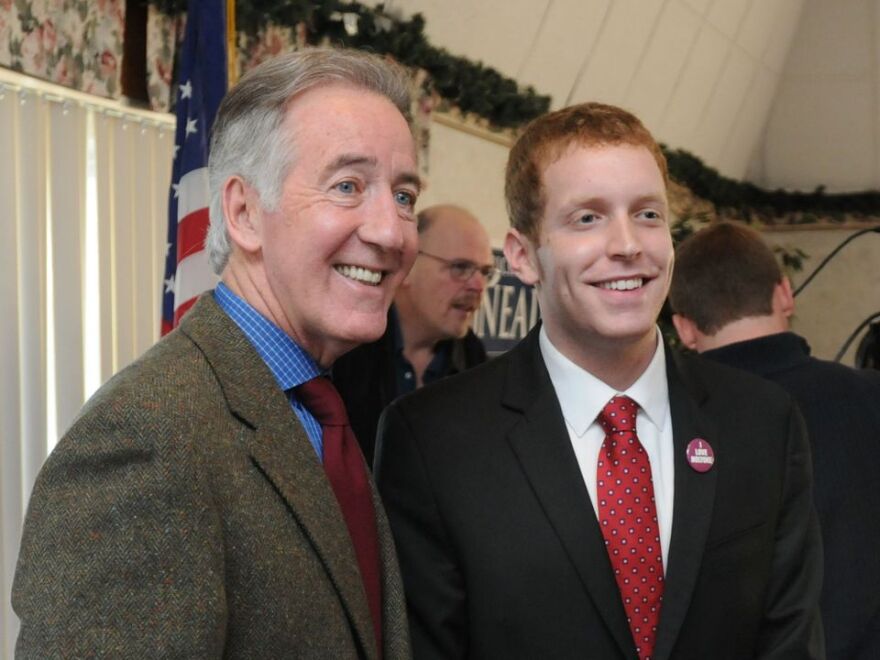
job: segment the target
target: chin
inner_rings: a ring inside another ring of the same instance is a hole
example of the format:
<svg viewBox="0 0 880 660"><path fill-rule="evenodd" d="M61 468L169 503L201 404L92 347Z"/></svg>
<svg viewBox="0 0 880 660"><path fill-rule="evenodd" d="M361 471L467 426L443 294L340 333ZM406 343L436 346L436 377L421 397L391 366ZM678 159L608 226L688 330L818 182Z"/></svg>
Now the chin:
<svg viewBox="0 0 880 660"><path fill-rule="evenodd" d="M447 327L446 338L451 339L460 339L466 336L467 333L470 328L470 323L467 323L466 325L448 328Z"/></svg>
<svg viewBox="0 0 880 660"><path fill-rule="evenodd" d="M345 334L345 340L356 345L373 342L381 338L385 331L387 326L387 317L384 313L381 317L368 321L364 320L358 323L352 323Z"/></svg>
<svg viewBox="0 0 880 660"><path fill-rule="evenodd" d="M616 332L609 332L608 335L624 343L631 344L637 344L641 342L655 337L655 325L649 326L651 327L634 329L621 329Z"/></svg>

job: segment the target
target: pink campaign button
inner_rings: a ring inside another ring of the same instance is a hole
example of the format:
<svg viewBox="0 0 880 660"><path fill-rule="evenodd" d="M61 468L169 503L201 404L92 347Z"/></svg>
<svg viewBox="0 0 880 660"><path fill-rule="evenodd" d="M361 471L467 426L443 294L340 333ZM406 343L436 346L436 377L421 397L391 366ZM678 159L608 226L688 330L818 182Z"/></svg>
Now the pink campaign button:
<svg viewBox="0 0 880 660"><path fill-rule="evenodd" d="M699 438L694 438L687 446L686 453L687 459L691 467L696 471L701 473L705 473L713 467L715 460L714 451L706 440Z"/></svg>

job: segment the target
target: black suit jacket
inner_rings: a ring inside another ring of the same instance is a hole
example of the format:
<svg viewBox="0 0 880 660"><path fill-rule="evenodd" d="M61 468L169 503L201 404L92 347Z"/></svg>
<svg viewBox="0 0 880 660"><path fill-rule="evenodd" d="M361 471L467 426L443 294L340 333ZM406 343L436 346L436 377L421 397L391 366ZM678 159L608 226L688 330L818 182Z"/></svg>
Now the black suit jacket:
<svg viewBox="0 0 880 660"><path fill-rule="evenodd" d="M357 347L337 360L332 367L332 379L344 401L351 425L368 465L372 466L378 421L381 413L398 396L394 334L398 325L393 309L389 311L386 331L379 340ZM447 375L454 375L486 361L487 355L482 341L469 329L464 338L446 341L450 352Z"/></svg>
<svg viewBox="0 0 880 660"><path fill-rule="evenodd" d="M600 531L539 348L537 328L519 345L501 358L396 401L380 420L375 473L395 534L407 596L415 660L434 658L590 658L595 660L635 658L635 650ZM821 585L821 541L811 497L811 462L801 416L788 396L769 382L689 356L670 356L667 366L675 452L674 521L654 659L824 658L818 602ZM694 437L706 438L715 451L716 464L707 474L694 471L685 460L685 446Z"/></svg>
<svg viewBox="0 0 880 660"><path fill-rule="evenodd" d="M814 498L823 534L825 578L821 601L828 657L837 660L875 660L880 658L880 538L880 478L877 470L880 459L880 371L856 369L810 357L808 343L794 333L780 333L707 351L704 356L723 363L745 369L774 381L791 393L801 408L807 425L815 468Z"/></svg>

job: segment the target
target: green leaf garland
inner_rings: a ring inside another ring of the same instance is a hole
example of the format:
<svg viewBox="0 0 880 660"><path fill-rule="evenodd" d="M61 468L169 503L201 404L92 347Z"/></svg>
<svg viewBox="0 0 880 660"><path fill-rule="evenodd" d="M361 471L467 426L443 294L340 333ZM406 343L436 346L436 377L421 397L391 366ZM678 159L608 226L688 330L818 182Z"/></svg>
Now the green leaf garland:
<svg viewBox="0 0 880 660"><path fill-rule="evenodd" d="M451 54L430 44L424 34L424 19L419 13L404 19L387 12L381 4L373 8L360 3L335 0L237 0L236 19L239 31L252 34L269 24L287 27L305 26L308 44L331 43L390 55L403 64L424 69L430 76L429 83L443 101L464 113L479 116L496 129L515 129L549 110L551 97L537 94L532 87L520 88L516 81L502 75L494 69ZM747 221L759 221L770 224L811 224L820 219L841 222L850 219L880 219L880 191L834 194L826 194L821 186L811 193L763 189L753 184L726 178L691 154L681 149L671 150L664 146L671 177L686 186L697 196L711 203L720 214ZM166 14L177 15L186 12L187 0L145 0Z"/></svg>

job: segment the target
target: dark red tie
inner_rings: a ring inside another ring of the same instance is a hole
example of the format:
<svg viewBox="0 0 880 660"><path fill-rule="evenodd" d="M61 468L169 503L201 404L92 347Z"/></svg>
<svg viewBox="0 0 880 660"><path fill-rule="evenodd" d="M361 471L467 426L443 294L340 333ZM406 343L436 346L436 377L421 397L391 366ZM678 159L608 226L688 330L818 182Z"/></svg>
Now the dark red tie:
<svg viewBox="0 0 880 660"><path fill-rule="evenodd" d="M340 506L354 547L372 618L379 656L382 655L381 595L380 564L376 519L369 482L362 454L348 419L342 399L333 384L325 377L317 377L297 387L295 393L297 397L322 426L323 436L324 468Z"/></svg>
<svg viewBox="0 0 880 660"><path fill-rule="evenodd" d="M663 593L663 566L651 469L648 457L636 434L637 404L627 396L615 396L608 402L598 417L606 436L599 454L597 470L597 488L599 521L639 658L649 660L653 652Z"/></svg>

